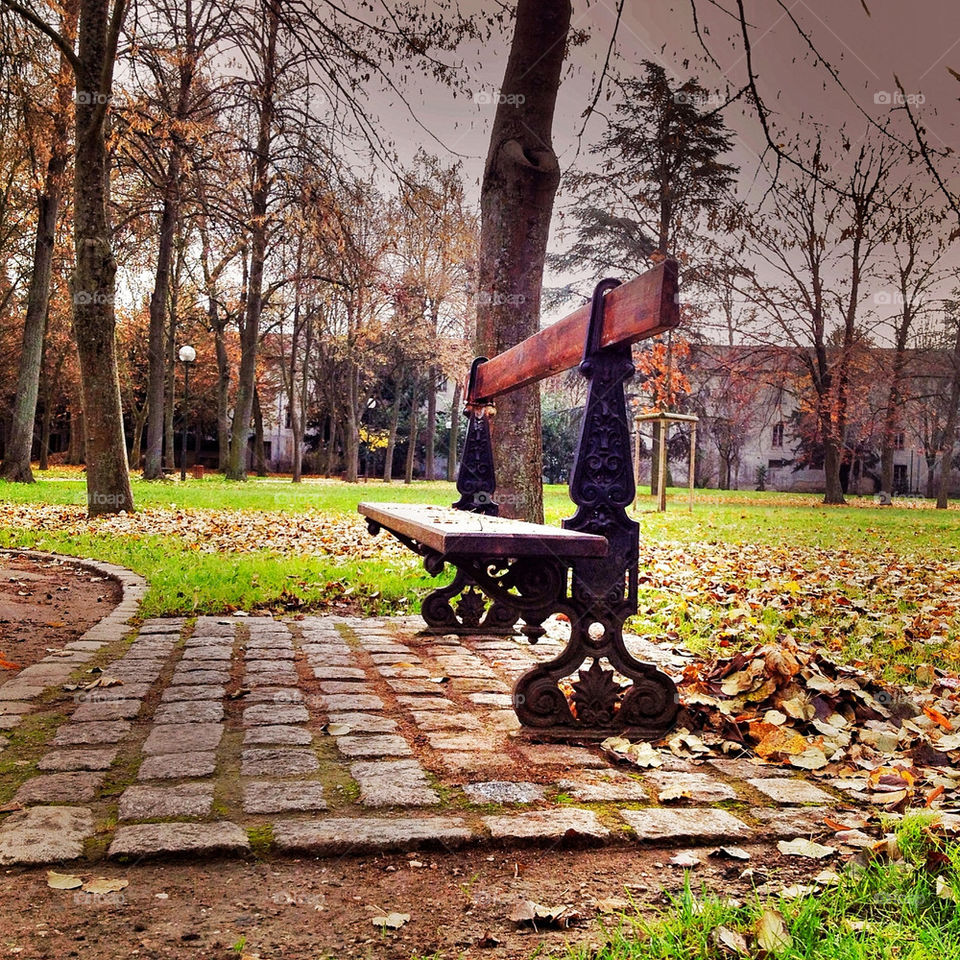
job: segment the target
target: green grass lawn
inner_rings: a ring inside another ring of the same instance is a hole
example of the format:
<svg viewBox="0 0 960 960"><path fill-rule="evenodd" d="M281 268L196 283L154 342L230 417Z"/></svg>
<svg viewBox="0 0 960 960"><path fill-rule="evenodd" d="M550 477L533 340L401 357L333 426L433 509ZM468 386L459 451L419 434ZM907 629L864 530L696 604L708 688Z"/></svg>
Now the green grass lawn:
<svg viewBox="0 0 960 960"><path fill-rule="evenodd" d="M363 499L449 504L457 496L452 484L441 482L385 485L379 482L352 484L312 479L299 485L277 478L229 482L214 474L201 481L132 482L139 514L116 525L108 518L87 524L81 517L87 491L80 472L39 473L39 482L28 486L0 482L0 546L36 548L119 563L144 575L152 584L143 608L143 616L224 612L236 609L322 609L344 601L369 614L417 611L419 598L436 583L407 550L381 554L376 544L357 519L356 506ZM667 514L658 514L643 490L633 508L641 528L641 552L655 546L670 564L641 586L641 613L632 626L700 648L714 647L718 636L733 636L744 643L770 640L786 629L817 639L841 637L844 659L856 659L862 643L874 643L888 670L897 661L911 663L911 649L905 649L903 623L878 631L876 618L859 618L825 604L798 614L806 586L783 568L786 561L812 574L828 569L832 591L843 593L843 603L882 605L884 617L906 619L912 612L910 596L884 595L883 572L894 563L910 563L915 577L960 561L960 511L876 506L870 498L855 499L846 507L823 507L815 495L699 490L691 513L683 490L671 490ZM715 580L758 592L764 607L747 616L730 600L704 591ZM573 512L565 486L548 486L545 491L546 520L554 524ZM188 539L191 528L212 517L216 518L220 538L214 551ZM299 525L331 525L331 538L298 536ZM768 603L771 584L796 603ZM670 583L674 567L687 569L687 581ZM960 647L955 625L944 639L947 647ZM281 547L269 548L273 530L285 532Z"/></svg>
<svg viewBox="0 0 960 960"><path fill-rule="evenodd" d="M665 910L653 910L639 903L634 914L625 914L607 931L604 945L570 948L565 960L711 960L722 957L775 957L779 960L960 960L960 916L956 907L960 891L960 844L927 826L932 818L920 815L907 818L897 827L893 858L880 854L857 870L842 870L835 864L836 880L822 886L808 882L786 896L751 896L743 905L697 888L694 872L683 890ZM810 869L813 877L820 866Z"/></svg>

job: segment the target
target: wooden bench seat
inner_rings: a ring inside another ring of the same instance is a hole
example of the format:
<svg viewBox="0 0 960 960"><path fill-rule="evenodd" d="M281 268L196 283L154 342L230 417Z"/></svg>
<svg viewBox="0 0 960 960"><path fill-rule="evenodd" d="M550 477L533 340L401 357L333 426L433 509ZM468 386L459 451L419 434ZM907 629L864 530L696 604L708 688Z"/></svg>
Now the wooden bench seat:
<svg viewBox="0 0 960 960"><path fill-rule="evenodd" d="M602 557L608 553L608 541L602 536L517 520L469 512L448 507L415 504L362 502L358 505L359 512L367 518L369 526L388 529L395 535L405 537L442 557L473 555L488 557Z"/></svg>

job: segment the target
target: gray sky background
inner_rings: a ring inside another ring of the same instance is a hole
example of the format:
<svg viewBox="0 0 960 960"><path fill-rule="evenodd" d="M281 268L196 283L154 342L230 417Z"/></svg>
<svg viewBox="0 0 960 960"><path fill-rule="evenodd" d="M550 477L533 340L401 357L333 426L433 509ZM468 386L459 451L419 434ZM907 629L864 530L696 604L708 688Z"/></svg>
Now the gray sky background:
<svg viewBox="0 0 960 960"><path fill-rule="evenodd" d="M956 0L865 0L870 16L858 0L787 0L786 7L838 71L848 93L835 84L822 64L818 64L784 11L772 0L748 0L746 7L752 27L755 65L762 93L774 114L773 121L786 133L820 131L826 144L838 144L842 130L856 145L870 129L867 117L890 125L905 140L913 142L904 111L888 101L896 92L895 75L918 102L917 110L934 147L960 149L960 84L947 69L960 70L960 3ZM737 90L745 83L746 71L737 22L708 0L697 0L702 26L709 32L706 41L721 70L708 61L695 35L688 1L627 0L617 37L614 64L623 72L636 71L644 58L658 61L678 80L695 74L706 87ZM439 154L463 158L470 194L476 200L494 106L407 78L406 87L416 114L430 134L394 106L384 112L384 123L404 156L409 158L420 144ZM554 124L554 142L564 170L590 164L589 148L604 132L603 98L578 144L577 138L615 22L614 0L574 0L573 26L591 34L588 44L571 49ZM762 172L754 182L765 140L751 108L734 105L724 113L738 140L733 159L741 165L742 190L762 192L767 184ZM505 66L510 36L505 35L480 49L463 51L472 93L497 90ZM942 168L955 190L960 183L945 162ZM930 179L918 163L916 180ZM561 189L558 209L571 200ZM464 0L466 10L480 1ZM730 10L730 0L718 0Z"/></svg>

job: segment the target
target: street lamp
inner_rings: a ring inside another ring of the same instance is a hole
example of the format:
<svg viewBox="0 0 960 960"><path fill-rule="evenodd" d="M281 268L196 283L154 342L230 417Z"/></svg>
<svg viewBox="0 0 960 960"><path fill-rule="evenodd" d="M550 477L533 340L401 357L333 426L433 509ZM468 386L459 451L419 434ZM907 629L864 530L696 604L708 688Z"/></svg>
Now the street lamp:
<svg viewBox="0 0 960 960"><path fill-rule="evenodd" d="M184 367L183 427L181 449L181 459L180 478L184 482L186 478L186 463L187 441L189 373L190 366L196 359L196 351L191 345L184 345L179 349L178 356Z"/></svg>

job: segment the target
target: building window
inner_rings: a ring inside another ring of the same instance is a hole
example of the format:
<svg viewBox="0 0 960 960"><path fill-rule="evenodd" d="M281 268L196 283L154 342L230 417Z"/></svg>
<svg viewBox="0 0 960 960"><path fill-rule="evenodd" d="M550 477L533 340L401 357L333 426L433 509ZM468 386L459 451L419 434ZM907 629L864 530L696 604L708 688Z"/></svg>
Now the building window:
<svg viewBox="0 0 960 960"><path fill-rule="evenodd" d="M778 469L782 468L787 465L786 461L782 459L768 459L768 469Z"/></svg>
<svg viewBox="0 0 960 960"><path fill-rule="evenodd" d="M895 442L895 450L905 450L905 434L902 430L896 435Z"/></svg>
<svg viewBox="0 0 960 960"><path fill-rule="evenodd" d="M894 464L893 481L894 493L902 495L908 493L908 484L907 465L903 464Z"/></svg>
<svg viewBox="0 0 960 960"><path fill-rule="evenodd" d="M783 446L784 434L784 425L783 420L773 425L772 434L772 447L779 448Z"/></svg>

